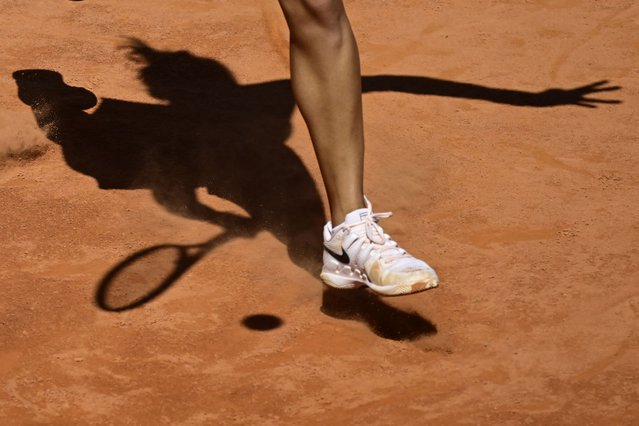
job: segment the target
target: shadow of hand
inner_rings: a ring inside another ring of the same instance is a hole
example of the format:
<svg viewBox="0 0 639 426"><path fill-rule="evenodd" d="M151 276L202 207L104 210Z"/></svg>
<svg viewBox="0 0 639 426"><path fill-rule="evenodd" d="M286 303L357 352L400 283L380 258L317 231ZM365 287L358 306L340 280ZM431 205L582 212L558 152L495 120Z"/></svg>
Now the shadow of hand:
<svg viewBox="0 0 639 426"><path fill-rule="evenodd" d="M13 73L12 75L18 86L18 96L21 101L34 108L40 107L44 107L48 109L55 108L64 108L82 110L86 110L94 107L97 103L97 97L91 92L85 88L70 86L63 82L62 75L57 72L48 70L30 69L32 70L20 70Z"/></svg>
<svg viewBox="0 0 639 426"><path fill-rule="evenodd" d="M571 89L549 89L535 95L533 106L548 107L566 105L575 105L590 108L596 108L598 104L618 104L622 102L618 100L591 98L586 96L597 93L616 91L620 89L620 86L606 86L609 80L604 80Z"/></svg>

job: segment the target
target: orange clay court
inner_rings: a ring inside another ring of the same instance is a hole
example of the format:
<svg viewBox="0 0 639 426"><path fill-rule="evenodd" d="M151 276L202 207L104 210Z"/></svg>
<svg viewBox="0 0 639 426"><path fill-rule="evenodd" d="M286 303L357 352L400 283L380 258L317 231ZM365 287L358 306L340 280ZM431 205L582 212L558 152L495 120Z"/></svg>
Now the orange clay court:
<svg viewBox="0 0 639 426"><path fill-rule="evenodd" d="M288 31L276 1L158 0L14 0L0 4L0 209L0 416L2 424L294 425L634 425L639 421L639 6L635 1L538 0L526 1L353 0L345 2L361 52L366 143L366 192L378 210L395 212L383 225L406 249L435 267L442 281L439 288L408 296L384 298L365 290L331 291L320 282L321 228L329 212L308 132L291 96L288 66Z"/></svg>

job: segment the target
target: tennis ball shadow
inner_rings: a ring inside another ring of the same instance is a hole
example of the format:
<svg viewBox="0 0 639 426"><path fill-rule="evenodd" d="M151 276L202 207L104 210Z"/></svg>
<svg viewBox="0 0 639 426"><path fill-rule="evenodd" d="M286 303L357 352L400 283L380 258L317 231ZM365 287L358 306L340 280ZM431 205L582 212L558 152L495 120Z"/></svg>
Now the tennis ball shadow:
<svg viewBox="0 0 639 426"><path fill-rule="evenodd" d="M283 323L282 319L276 316L268 314L256 314L244 317L242 323L245 327L252 330L261 331L267 331L275 329L281 327Z"/></svg>

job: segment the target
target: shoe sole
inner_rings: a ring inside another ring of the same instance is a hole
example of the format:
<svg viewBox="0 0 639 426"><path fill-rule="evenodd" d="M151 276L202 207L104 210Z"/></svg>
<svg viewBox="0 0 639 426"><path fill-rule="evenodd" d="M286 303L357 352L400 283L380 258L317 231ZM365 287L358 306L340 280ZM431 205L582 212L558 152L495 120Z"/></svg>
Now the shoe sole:
<svg viewBox="0 0 639 426"><path fill-rule="evenodd" d="M428 281L419 281L408 284L400 284L392 286L383 286L377 285L371 282L354 277L345 277L341 275L324 271L320 275L320 277L326 285L338 289L353 289L367 286L376 293L386 296L395 296L415 293L437 287L439 283L435 278Z"/></svg>

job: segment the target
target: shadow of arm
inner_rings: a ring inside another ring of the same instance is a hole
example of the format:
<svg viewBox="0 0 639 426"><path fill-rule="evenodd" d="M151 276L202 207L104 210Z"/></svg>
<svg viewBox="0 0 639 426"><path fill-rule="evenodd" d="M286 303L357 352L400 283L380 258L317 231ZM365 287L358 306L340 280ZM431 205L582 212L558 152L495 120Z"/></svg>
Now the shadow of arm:
<svg viewBox="0 0 639 426"><path fill-rule="evenodd" d="M621 88L617 86L607 86L608 81L601 81L571 89L549 89L538 93L515 90L494 88L473 84L426 77L395 75L378 75L374 76L363 76L362 81L362 93L390 91L422 95L428 95L481 100L516 106L539 107L547 107L565 105L575 105L584 107L595 108L597 103L604 104L618 104L622 101L604 99L590 98L589 95L601 92L615 91Z"/></svg>

